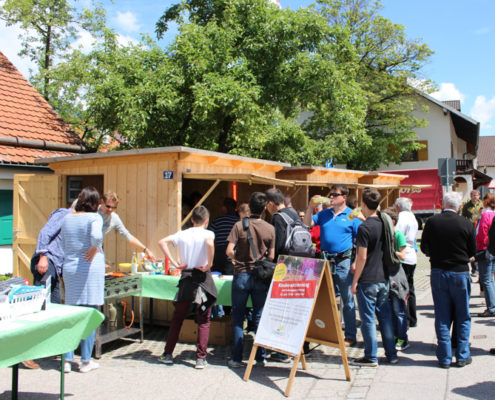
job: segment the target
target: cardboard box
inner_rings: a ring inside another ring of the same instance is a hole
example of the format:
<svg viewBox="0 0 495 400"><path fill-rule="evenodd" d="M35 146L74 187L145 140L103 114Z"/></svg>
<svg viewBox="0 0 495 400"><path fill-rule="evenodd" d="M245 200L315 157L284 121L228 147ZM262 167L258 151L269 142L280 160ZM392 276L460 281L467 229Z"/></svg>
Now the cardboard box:
<svg viewBox="0 0 495 400"><path fill-rule="evenodd" d="M208 343L214 345L226 345L231 344L232 338L232 322L230 316L217 320L211 320L210 327L209 339ZM186 343L191 343L195 344L197 341L198 327L194 319L185 319L182 326L179 336L179 342Z"/></svg>

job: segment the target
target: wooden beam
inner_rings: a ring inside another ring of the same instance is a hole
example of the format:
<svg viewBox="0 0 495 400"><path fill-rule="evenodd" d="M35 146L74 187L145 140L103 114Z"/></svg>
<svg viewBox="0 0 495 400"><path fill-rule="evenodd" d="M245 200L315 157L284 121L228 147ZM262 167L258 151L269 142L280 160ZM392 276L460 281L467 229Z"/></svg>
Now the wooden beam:
<svg viewBox="0 0 495 400"><path fill-rule="evenodd" d="M20 260L29 268L30 268L31 264L31 258L27 256L25 252L23 251L19 245L17 245L17 254Z"/></svg>
<svg viewBox="0 0 495 400"><path fill-rule="evenodd" d="M197 204L193 206L193 207L186 217L182 220L181 225L181 229L185 224L190 218L195 207L196 207L202 204L211 193L218 185L221 181L220 179L217 179L210 188L203 196L198 202Z"/></svg>

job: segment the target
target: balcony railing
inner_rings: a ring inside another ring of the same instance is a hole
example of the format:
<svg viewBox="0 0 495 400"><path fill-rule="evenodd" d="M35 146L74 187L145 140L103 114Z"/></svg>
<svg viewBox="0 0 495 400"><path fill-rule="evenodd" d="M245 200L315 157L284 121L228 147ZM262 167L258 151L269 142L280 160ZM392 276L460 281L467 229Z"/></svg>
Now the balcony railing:
<svg viewBox="0 0 495 400"><path fill-rule="evenodd" d="M471 170L474 168L473 160L465 160L457 159L456 162L456 173L461 173L466 171Z"/></svg>

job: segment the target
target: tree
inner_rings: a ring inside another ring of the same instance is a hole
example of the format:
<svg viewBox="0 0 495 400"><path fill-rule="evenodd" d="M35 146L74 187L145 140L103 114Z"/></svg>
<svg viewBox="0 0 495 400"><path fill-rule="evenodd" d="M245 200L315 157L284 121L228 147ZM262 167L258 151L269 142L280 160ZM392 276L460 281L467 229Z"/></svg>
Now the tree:
<svg viewBox="0 0 495 400"><path fill-rule="evenodd" d="M410 150L417 149L420 145L412 140L416 137L414 128L426 126L427 122L414 117L413 110L418 106L416 90L411 86L412 81L424 79L419 72L432 53L427 45L418 40L407 40L404 27L378 15L381 8L381 1L359 0L320 0L318 9L325 16L332 27L340 27L346 31L358 58L358 67L356 78L366 95L367 101L367 110L365 124L367 140L352 140L350 144L353 151L349 152L345 160L350 168L363 169L372 169L391 162L400 162L400 156Z"/></svg>
<svg viewBox="0 0 495 400"><path fill-rule="evenodd" d="M184 79L181 91L187 113L180 128L187 142L196 137L201 139L200 143L216 150L298 163L321 163L324 159L340 155L343 151L342 143L349 136L360 136L365 107L359 86L354 82L352 61L337 63L334 54L353 51L345 41L328 41L326 37L334 35L327 23L316 10L302 9L295 11L281 10L264 0L191 0L171 6L164 14L157 25L158 35L162 34L171 20L180 21L180 33L170 50L171 57ZM309 130L315 120L326 126L326 135ZM300 124L297 119L302 111L310 112L307 124ZM210 141L204 144L205 137Z"/></svg>
<svg viewBox="0 0 495 400"><path fill-rule="evenodd" d="M62 57L69 48L72 41L76 39L79 29L86 29L92 31L96 29L100 29L104 22L104 12L100 7L92 11L85 9L80 12L67 0L5 0L0 9L0 18L6 22L7 26L19 24L24 32L20 37L23 46L20 54L28 57L37 64L38 70L33 82L46 100L50 100L50 70L56 57Z"/></svg>

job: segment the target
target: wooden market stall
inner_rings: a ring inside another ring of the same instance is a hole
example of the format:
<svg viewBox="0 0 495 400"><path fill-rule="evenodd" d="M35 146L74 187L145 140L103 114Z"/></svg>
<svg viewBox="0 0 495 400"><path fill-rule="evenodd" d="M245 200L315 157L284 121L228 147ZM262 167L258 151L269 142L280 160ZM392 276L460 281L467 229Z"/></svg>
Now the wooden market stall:
<svg viewBox="0 0 495 400"><path fill-rule="evenodd" d="M313 195L320 194L326 196L330 193L331 186L335 184L344 184L349 187L350 192L349 196L359 200L363 188L369 187L374 188L381 192L382 197L381 208L385 208L392 205L395 200L399 195L400 180L406 179L407 175L399 175L333 168L307 166L303 167L287 167L278 172L276 176L281 179L290 180L294 181L295 186L287 190L291 196L293 205L295 209L305 210L309 200Z"/></svg>
<svg viewBox="0 0 495 400"><path fill-rule="evenodd" d="M158 247L158 240L181 229L188 218L189 212L195 205L204 204L210 211L212 219L220 215L224 197L234 197L240 203L248 201L252 192L265 190L271 187L280 187L283 192L292 196L295 209L305 209L311 196L319 193L327 195L333 183L343 183L349 186L356 198L360 189L367 186L373 186L379 188L388 206L398 195L399 182L406 176L320 167L292 167L288 164L178 146L170 147L98 153L41 159L36 162L49 165L53 175L16 175L14 182L14 228L17 233L14 243L14 270L17 275L30 277L30 259L35 249L38 233L54 209L69 206L83 187L90 185L96 187L100 192L115 191L120 199L117 212L130 232L139 239L159 257L163 257ZM115 267L122 262L129 262L134 248L112 231L105 237L104 246L106 262ZM157 322L170 320L171 307L157 304L155 315ZM187 204L184 199L195 199Z"/></svg>

